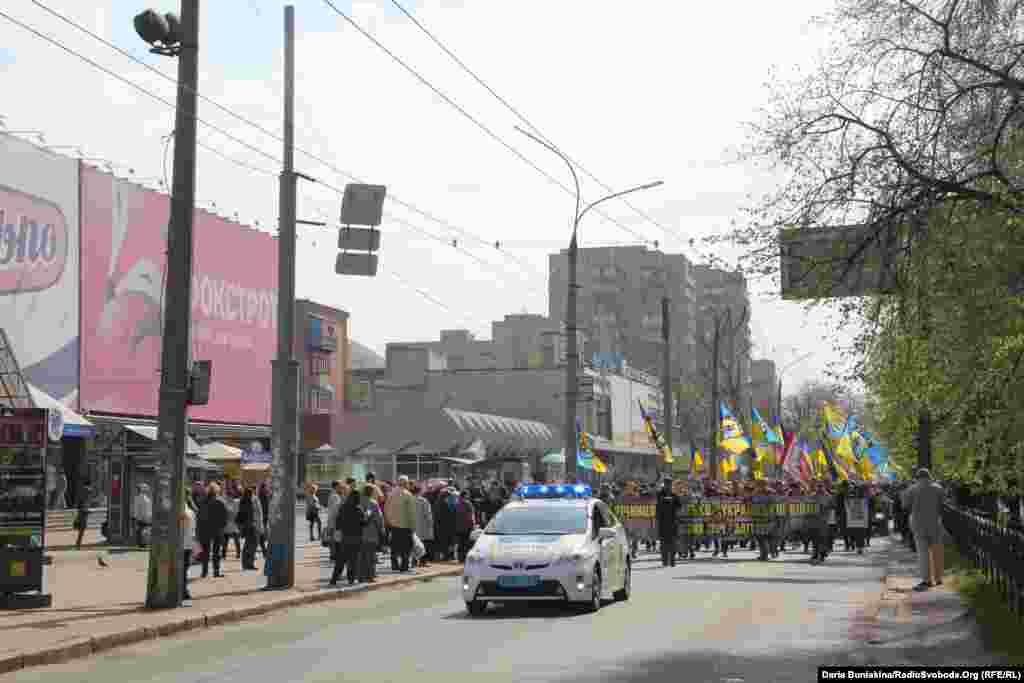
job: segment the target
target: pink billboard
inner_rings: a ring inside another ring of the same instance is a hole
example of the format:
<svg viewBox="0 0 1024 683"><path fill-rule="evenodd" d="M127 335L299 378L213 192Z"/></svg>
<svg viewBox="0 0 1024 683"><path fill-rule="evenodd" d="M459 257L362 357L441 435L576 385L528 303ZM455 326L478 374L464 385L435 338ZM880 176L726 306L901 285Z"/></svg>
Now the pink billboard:
<svg viewBox="0 0 1024 683"><path fill-rule="evenodd" d="M169 196L85 167L81 173L82 191L82 308L81 405L83 410L127 415L156 416L158 403L162 313L172 292L164 293ZM192 359L212 361L212 381L209 405L189 409L193 419L250 424L270 424L271 360L275 354L277 298L276 241L268 235L197 210L194 223L192 295Z"/></svg>

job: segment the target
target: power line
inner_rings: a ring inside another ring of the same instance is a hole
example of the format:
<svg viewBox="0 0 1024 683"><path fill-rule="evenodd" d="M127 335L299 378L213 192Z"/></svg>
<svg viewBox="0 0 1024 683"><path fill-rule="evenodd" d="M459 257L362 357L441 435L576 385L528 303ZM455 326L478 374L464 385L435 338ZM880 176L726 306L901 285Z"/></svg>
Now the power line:
<svg viewBox="0 0 1024 683"><path fill-rule="evenodd" d="M150 91L136 83L118 74L45 34L12 17L7 13L0 11L0 16L12 23L35 35L39 38L87 63L107 75L160 102L176 111L178 106L168 100ZM214 125L195 116L195 120L229 139L280 165L280 161L273 156Z"/></svg>
<svg viewBox="0 0 1024 683"><path fill-rule="evenodd" d="M377 38L360 26L349 16L341 10L330 0L322 1L365 37L429 89L473 123L492 139L496 141L571 196L575 197L575 192L566 185L549 174L471 114L380 42ZM642 235L609 216L598 208L594 211L623 230L640 240L645 239Z"/></svg>
<svg viewBox="0 0 1024 683"><path fill-rule="evenodd" d="M137 90L175 110L176 105L129 80L107 69L42 33L0 11L0 16L84 61L102 72L130 85ZM177 79L163 72L37 0L31 0L35 5L148 70L177 85ZM439 225L448 230L485 246L492 247L493 243L459 227L389 193L388 200ZM195 93L198 98L243 123L282 143L283 138L278 134L204 95ZM367 182L310 151L296 147L295 151L319 163L337 174L357 183ZM237 139L196 116L194 120L203 124L280 165L280 160ZM525 260L499 249L505 258L515 262L522 268L544 276ZM341 193L339 189L321 180L314 181Z"/></svg>
<svg viewBox="0 0 1024 683"><path fill-rule="evenodd" d="M436 306L454 316L462 322L475 325L480 325L482 329L489 331L490 322L485 322L463 312L459 312L422 288L411 283L395 273L389 270L381 270L384 274L398 282L404 287L413 291L421 297ZM303 234L300 238L305 238L309 236ZM307 228L312 226L301 226L300 227Z"/></svg>
<svg viewBox="0 0 1024 683"><path fill-rule="evenodd" d="M536 134L551 143L551 139L546 136L516 108L500 95L460 59L438 38L429 30L397 0L390 0L394 5L461 68L496 99L508 110ZM654 219L647 213L635 206L626 198L622 196L621 201L641 217L662 230L665 234L674 236L685 242L681 234L668 228ZM566 154L567 159L587 176L608 192L615 192L613 188L604 183L581 164Z"/></svg>

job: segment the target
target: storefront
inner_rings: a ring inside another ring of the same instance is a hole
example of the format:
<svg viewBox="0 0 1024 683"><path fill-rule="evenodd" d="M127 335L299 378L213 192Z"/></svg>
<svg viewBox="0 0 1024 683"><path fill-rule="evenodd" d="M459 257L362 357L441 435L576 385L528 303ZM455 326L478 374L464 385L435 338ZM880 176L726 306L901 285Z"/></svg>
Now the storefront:
<svg viewBox="0 0 1024 683"><path fill-rule="evenodd" d="M116 544L132 537L132 503L141 485L146 485L152 495L158 457L156 446L157 426L150 424L123 423L122 418L109 418L101 416L90 416L96 428L93 451L93 457L99 460L105 476L97 481L107 495L107 538ZM199 474L209 465L200 459L201 447L190 437L186 439L186 473Z"/></svg>
<svg viewBox="0 0 1024 683"><path fill-rule="evenodd" d="M462 479L470 476L495 477L504 481L525 481L540 463L540 459L557 441L557 431L551 426L539 422L446 408L436 409L411 406L385 414L362 413L344 416L335 446L340 461L351 464L354 477L357 469L374 472L378 480L392 480L401 475L420 480L440 477Z"/></svg>
<svg viewBox="0 0 1024 683"><path fill-rule="evenodd" d="M32 384L25 383L35 407L59 412L63 419L63 433L60 441L50 442L47 449L46 484L47 507L50 511L77 507L79 496L84 495L84 485L98 480L102 473L99 464L88 456L88 441L94 436L95 430L93 424Z"/></svg>

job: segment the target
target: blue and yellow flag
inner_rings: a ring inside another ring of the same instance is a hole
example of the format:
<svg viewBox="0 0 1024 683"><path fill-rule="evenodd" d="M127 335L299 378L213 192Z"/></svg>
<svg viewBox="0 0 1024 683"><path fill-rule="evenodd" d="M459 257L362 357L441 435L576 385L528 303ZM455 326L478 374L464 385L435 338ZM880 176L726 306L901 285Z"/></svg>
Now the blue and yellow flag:
<svg viewBox="0 0 1024 683"><path fill-rule="evenodd" d="M751 443L744 433L742 428L724 402L721 403L720 410L720 415L721 433L719 445L722 449L736 455L743 453L752 447Z"/></svg>
<svg viewBox="0 0 1024 683"><path fill-rule="evenodd" d="M696 475L698 471L702 470L704 467L704 460L700 451L697 447L691 445L691 452L690 471L691 475Z"/></svg>

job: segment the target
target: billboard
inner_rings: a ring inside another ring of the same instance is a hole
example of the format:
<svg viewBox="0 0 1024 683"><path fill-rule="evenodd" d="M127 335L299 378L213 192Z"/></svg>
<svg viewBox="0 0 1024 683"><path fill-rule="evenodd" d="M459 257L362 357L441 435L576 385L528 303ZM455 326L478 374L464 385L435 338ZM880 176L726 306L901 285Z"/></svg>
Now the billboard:
<svg viewBox="0 0 1024 683"><path fill-rule="evenodd" d="M821 228L796 228L780 230L781 292L783 300L798 300L853 297L892 293L896 287L895 253L895 231L890 230L885 234L878 234L878 227L869 225Z"/></svg>
<svg viewBox="0 0 1024 683"><path fill-rule="evenodd" d="M79 162L41 149L16 137L0 134L0 296L0 326L5 330L27 381L72 409L77 408L79 340Z"/></svg>
<svg viewBox="0 0 1024 683"><path fill-rule="evenodd" d="M83 261L82 266L82 354L81 405L84 410L151 417L157 415L162 322L166 299L176 293L164 291L170 197L86 167L82 172ZM192 295L192 359L213 361L209 405L190 408L189 416L194 419L251 424L270 424L271 360L276 351L276 307L277 303L276 242L271 236L197 210L194 223Z"/></svg>

